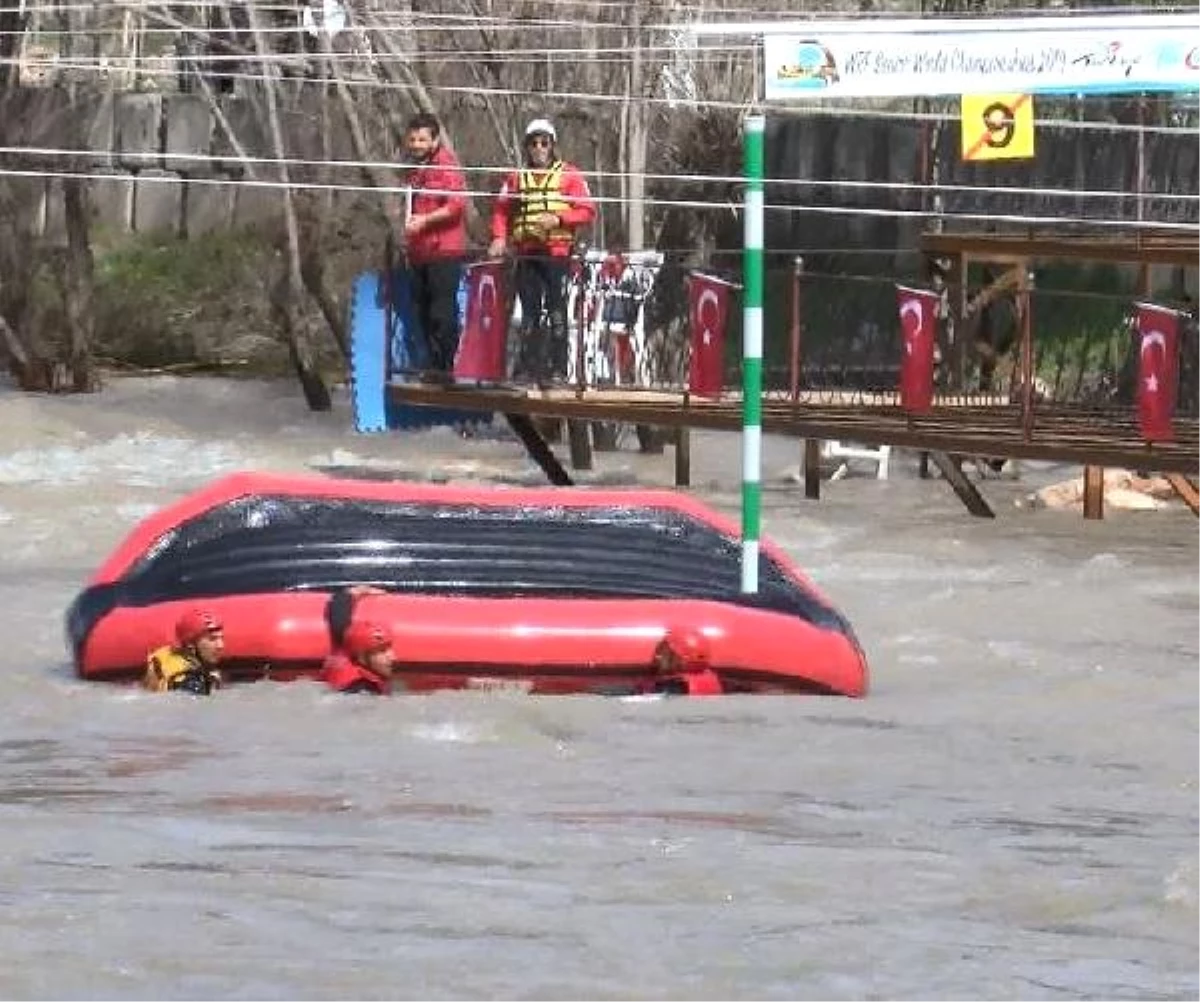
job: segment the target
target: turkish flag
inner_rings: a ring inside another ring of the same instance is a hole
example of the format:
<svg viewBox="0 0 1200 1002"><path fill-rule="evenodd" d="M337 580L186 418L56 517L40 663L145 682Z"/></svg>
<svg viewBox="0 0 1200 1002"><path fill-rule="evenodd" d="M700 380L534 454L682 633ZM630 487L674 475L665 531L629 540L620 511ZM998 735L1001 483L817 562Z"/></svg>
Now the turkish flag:
<svg viewBox="0 0 1200 1002"><path fill-rule="evenodd" d="M453 372L457 379L483 381L502 381L505 376L507 339L507 320L503 290L502 261L475 264L467 267L466 300L462 329Z"/></svg>
<svg viewBox="0 0 1200 1002"><path fill-rule="evenodd" d="M1139 423L1143 438L1147 441L1174 441L1172 421L1176 400L1178 381L1178 361L1179 311L1139 302L1136 306L1139 355L1137 393L1136 397Z"/></svg>
<svg viewBox="0 0 1200 1002"><path fill-rule="evenodd" d="M941 297L936 293L897 285L898 312L902 336L902 355L900 371L900 402L903 409L912 413L926 413L932 408L937 322L936 312Z"/></svg>
<svg viewBox="0 0 1200 1002"><path fill-rule="evenodd" d="M724 345L732 285L720 279L694 272L689 275L689 332L690 344L689 389L691 393L703 396L720 396L724 380Z"/></svg>

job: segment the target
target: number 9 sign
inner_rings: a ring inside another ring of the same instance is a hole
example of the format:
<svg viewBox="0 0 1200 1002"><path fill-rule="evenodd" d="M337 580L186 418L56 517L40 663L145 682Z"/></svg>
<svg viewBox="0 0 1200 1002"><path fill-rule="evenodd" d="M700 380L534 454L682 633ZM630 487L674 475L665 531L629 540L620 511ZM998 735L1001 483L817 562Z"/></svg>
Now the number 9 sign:
<svg viewBox="0 0 1200 1002"><path fill-rule="evenodd" d="M985 108L982 114L983 124L986 131L984 135L984 141L986 145L994 149L1003 149L1009 146L1012 141L1015 129L1015 116L1012 106L1002 101L994 101Z"/></svg>
<svg viewBox="0 0 1200 1002"><path fill-rule="evenodd" d="M962 99L962 153L964 161L1031 158L1034 153L1034 127L1032 99L1028 94L994 95L964 95Z"/></svg>

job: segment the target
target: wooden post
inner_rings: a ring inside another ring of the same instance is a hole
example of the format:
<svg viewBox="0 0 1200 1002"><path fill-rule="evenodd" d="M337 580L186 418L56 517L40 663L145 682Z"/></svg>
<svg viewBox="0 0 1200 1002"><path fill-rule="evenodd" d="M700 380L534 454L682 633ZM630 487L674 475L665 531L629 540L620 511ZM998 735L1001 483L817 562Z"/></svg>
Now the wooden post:
<svg viewBox="0 0 1200 1002"><path fill-rule="evenodd" d="M567 423L570 455L572 467L577 470L593 470L593 457L590 430L590 423L582 420L568 419Z"/></svg>
<svg viewBox="0 0 1200 1002"><path fill-rule="evenodd" d="M794 265L791 300L790 361L789 381L790 399L794 405L798 400L800 377L802 325L801 320L801 283L804 267L804 258L799 256L794 259Z"/></svg>
<svg viewBox="0 0 1200 1002"><path fill-rule="evenodd" d="M1102 466L1086 465L1084 472L1084 486L1083 509L1084 519L1097 520L1103 519L1104 480L1104 470Z"/></svg>
<svg viewBox="0 0 1200 1002"><path fill-rule="evenodd" d="M675 431L675 486L680 487L690 487L690 429L685 426L679 426Z"/></svg>
<svg viewBox="0 0 1200 1002"><path fill-rule="evenodd" d="M964 336L967 330L966 317L968 304L970 256L963 250L950 258L950 270L945 276L947 309L945 318L945 340L949 371L948 388L955 392L963 392L966 384L967 345Z"/></svg>
<svg viewBox="0 0 1200 1002"><path fill-rule="evenodd" d="M1021 414L1023 436L1026 442L1031 441L1034 421L1033 407L1034 377L1032 322L1032 292L1034 281L1033 273L1023 269L1020 288L1022 299L1020 369L1022 383Z"/></svg>
<svg viewBox="0 0 1200 1002"><path fill-rule="evenodd" d="M817 500L820 496L821 448L821 439L804 439L804 470L805 498Z"/></svg>

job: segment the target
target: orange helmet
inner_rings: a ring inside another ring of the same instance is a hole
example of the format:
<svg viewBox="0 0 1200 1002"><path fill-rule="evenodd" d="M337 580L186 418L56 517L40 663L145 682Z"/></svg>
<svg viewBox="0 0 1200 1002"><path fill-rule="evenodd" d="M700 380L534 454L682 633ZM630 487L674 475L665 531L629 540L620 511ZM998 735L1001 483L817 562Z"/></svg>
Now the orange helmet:
<svg viewBox="0 0 1200 1002"><path fill-rule="evenodd" d="M194 643L205 635L222 631L223 625L215 613L210 610L201 608L194 608L184 613L177 622L175 629L177 641L181 645L189 645Z"/></svg>
<svg viewBox="0 0 1200 1002"><path fill-rule="evenodd" d="M711 649L708 639L700 630L690 627L674 627L669 629L663 639L662 644L678 658L684 670L704 670L711 666Z"/></svg>
<svg viewBox="0 0 1200 1002"><path fill-rule="evenodd" d="M352 658L359 658L391 648L393 641L391 630L387 627L372 621L357 620L348 625L343 638L343 645L347 654Z"/></svg>

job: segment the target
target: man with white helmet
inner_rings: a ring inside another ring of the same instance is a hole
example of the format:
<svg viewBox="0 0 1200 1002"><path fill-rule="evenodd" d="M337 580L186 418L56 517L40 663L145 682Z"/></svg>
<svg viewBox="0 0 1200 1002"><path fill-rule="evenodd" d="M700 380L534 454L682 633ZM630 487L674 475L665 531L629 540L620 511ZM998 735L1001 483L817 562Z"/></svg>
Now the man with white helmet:
<svg viewBox="0 0 1200 1002"><path fill-rule="evenodd" d="M524 135L525 166L506 176L492 211L490 257L501 257L510 248L517 256L515 283L522 314L521 375L532 375L542 383L565 376L568 354L567 285L570 255L579 229L592 223L597 212L585 178L576 166L562 160L557 151L557 134L553 124L542 117L528 123ZM548 321L545 328L540 321L544 309Z"/></svg>

